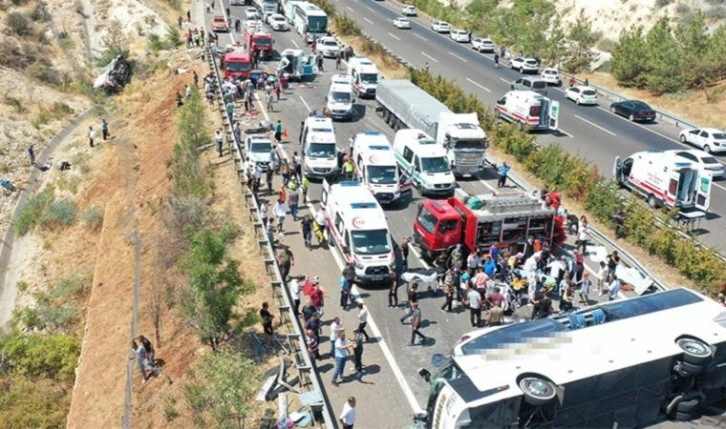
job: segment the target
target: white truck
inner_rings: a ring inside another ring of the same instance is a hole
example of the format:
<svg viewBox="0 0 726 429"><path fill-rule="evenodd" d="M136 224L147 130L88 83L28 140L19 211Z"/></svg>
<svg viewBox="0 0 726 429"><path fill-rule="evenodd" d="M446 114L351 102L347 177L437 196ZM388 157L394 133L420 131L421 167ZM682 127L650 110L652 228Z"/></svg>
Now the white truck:
<svg viewBox="0 0 726 429"><path fill-rule="evenodd" d="M278 13L278 2L271 0L252 0L255 6L259 11L261 17L264 22L267 22L267 18L272 15Z"/></svg>
<svg viewBox="0 0 726 429"><path fill-rule="evenodd" d="M411 183L405 180L399 173L393 149L387 137L379 131L367 131L356 135L351 140L351 150L356 169L356 175L359 181L366 186L382 205L393 204L401 201L404 194L411 193Z"/></svg>
<svg viewBox="0 0 726 429"><path fill-rule="evenodd" d="M459 177L475 176L484 168L487 143L487 136L481 127L476 113L454 113L432 96L408 80L383 80L377 85L376 98L385 120L393 129L407 128L418 129L435 139L437 143L446 149L448 159L454 174Z"/></svg>
<svg viewBox="0 0 726 429"><path fill-rule="evenodd" d="M539 131L544 130L558 130L559 102L550 99L534 91L521 91L515 90L507 93L496 102L495 109L497 116L501 119L510 122L519 124L522 128L526 128Z"/></svg>
<svg viewBox="0 0 726 429"><path fill-rule="evenodd" d="M616 156L613 169L613 174L617 183L644 196L651 207L666 206L682 209L696 209L706 212L710 204L712 181L712 176L710 172L670 152L657 152L646 151L636 153L624 159Z"/></svg>

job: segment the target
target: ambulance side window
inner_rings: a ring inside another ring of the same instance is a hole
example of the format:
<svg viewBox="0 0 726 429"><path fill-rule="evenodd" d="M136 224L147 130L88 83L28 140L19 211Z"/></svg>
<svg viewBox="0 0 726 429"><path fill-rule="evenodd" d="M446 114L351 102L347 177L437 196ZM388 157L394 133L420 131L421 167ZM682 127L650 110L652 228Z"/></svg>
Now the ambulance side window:
<svg viewBox="0 0 726 429"><path fill-rule="evenodd" d="M413 160L414 166L415 171L420 172L421 170L420 166L420 162L418 156L414 156L414 162Z"/></svg>
<svg viewBox="0 0 726 429"><path fill-rule="evenodd" d="M406 161L410 163L411 163L413 157L413 153L409 147L405 147L403 152L403 156Z"/></svg>
<svg viewBox="0 0 726 429"><path fill-rule="evenodd" d="M335 220L335 226L338 232L342 234L343 230L343 222L341 217L339 213L336 213Z"/></svg>
<svg viewBox="0 0 726 429"><path fill-rule="evenodd" d="M351 253L350 240L349 233L347 232L345 232L344 236L345 248L346 249L344 249L346 253Z"/></svg>

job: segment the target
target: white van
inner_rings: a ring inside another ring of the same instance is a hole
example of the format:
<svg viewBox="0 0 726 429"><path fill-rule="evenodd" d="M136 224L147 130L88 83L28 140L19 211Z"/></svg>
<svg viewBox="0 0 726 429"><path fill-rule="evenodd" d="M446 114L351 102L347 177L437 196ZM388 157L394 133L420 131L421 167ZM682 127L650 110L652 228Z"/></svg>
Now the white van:
<svg viewBox="0 0 726 429"><path fill-rule="evenodd" d="M360 56L353 56L348 62L347 76L351 76L353 83L353 88L360 98L371 98L375 97L375 93L380 76L379 72L376 66L371 60L366 57Z"/></svg>
<svg viewBox="0 0 726 429"><path fill-rule="evenodd" d="M545 130L549 129L556 130L558 127L558 122L559 102L550 99L536 92L525 90L521 91L515 90L507 93L496 102L495 107L496 113L498 117L504 120L520 124L521 126L530 128L534 130Z"/></svg>
<svg viewBox="0 0 726 429"><path fill-rule="evenodd" d="M393 149L387 137L379 131L367 131L356 135L351 140L351 149L358 179L366 186L381 204L392 204L401 200L403 194L410 192L411 183L402 183L402 177L399 173Z"/></svg>
<svg viewBox="0 0 726 429"><path fill-rule="evenodd" d="M404 129L397 132L394 139L394 151L397 163L401 174L411 178L414 185L422 195L445 196L450 196L454 194L456 185L455 179L449 162L447 158L447 151L430 136L418 129Z"/></svg>
<svg viewBox="0 0 726 429"><path fill-rule="evenodd" d="M331 119L321 115L308 117L304 122L301 137L301 141L303 145L302 154L302 165L303 173L306 177L316 179L323 179L329 177L335 177L338 172L338 163L337 156L338 152L333 124Z"/></svg>
<svg viewBox="0 0 726 429"><path fill-rule="evenodd" d="M354 113L354 97L352 83L352 78L346 75L334 75L326 99L326 106L331 118L335 120L352 120Z"/></svg>
<svg viewBox="0 0 726 429"><path fill-rule="evenodd" d="M395 261L390 234L384 211L369 189L357 181L344 181L331 185L325 179L321 196L321 208L325 211L329 243L336 248L347 262L354 262L357 283L377 283L389 281L388 271Z"/></svg>

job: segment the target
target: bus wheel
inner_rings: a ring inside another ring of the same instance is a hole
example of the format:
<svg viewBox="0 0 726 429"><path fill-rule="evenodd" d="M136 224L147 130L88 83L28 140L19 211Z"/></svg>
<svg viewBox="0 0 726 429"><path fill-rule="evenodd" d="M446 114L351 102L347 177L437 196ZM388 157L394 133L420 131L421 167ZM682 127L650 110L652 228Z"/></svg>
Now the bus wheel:
<svg viewBox="0 0 726 429"><path fill-rule="evenodd" d="M527 376L519 380L518 384L524 395L524 400L529 404L535 406L541 406L547 404L556 397L556 389L553 383L539 376L533 375Z"/></svg>
<svg viewBox="0 0 726 429"><path fill-rule="evenodd" d="M683 362L701 366L709 363L712 359L712 351L709 345L700 340L693 338L685 337L677 340L676 343L683 351Z"/></svg>
<svg viewBox="0 0 726 429"><path fill-rule="evenodd" d="M701 373L706 369L705 366L701 365L693 364L685 361L677 364L676 371L680 374L684 376L690 376L697 375Z"/></svg>
<svg viewBox="0 0 726 429"><path fill-rule="evenodd" d="M673 420L678 421L691 421L696 419L700 417L700 414L696 412L689 413L683 412L676 412L675 416Z"/></svg>

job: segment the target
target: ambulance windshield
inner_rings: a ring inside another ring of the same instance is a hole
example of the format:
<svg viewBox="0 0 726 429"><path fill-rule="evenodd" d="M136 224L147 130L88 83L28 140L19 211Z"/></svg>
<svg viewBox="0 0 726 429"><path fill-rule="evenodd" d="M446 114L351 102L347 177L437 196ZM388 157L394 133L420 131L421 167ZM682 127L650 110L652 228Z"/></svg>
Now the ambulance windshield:
<svg viewBox="0 0 726 429"><path fill-rule="evenodd" d="M361 255L371 255L382 254L390 252L390 248L388 236L388 231L384 228L379 230L360 230L351 232L353 247L356 254Z"/></svg>
<svg viewBox="0 0 726 429"><path fill-rule="evenodd" d="M396 173L396 166L378 166L372 165L367 167L368 179L370 183L375 184L394 184L397 182Z"/></svg>

